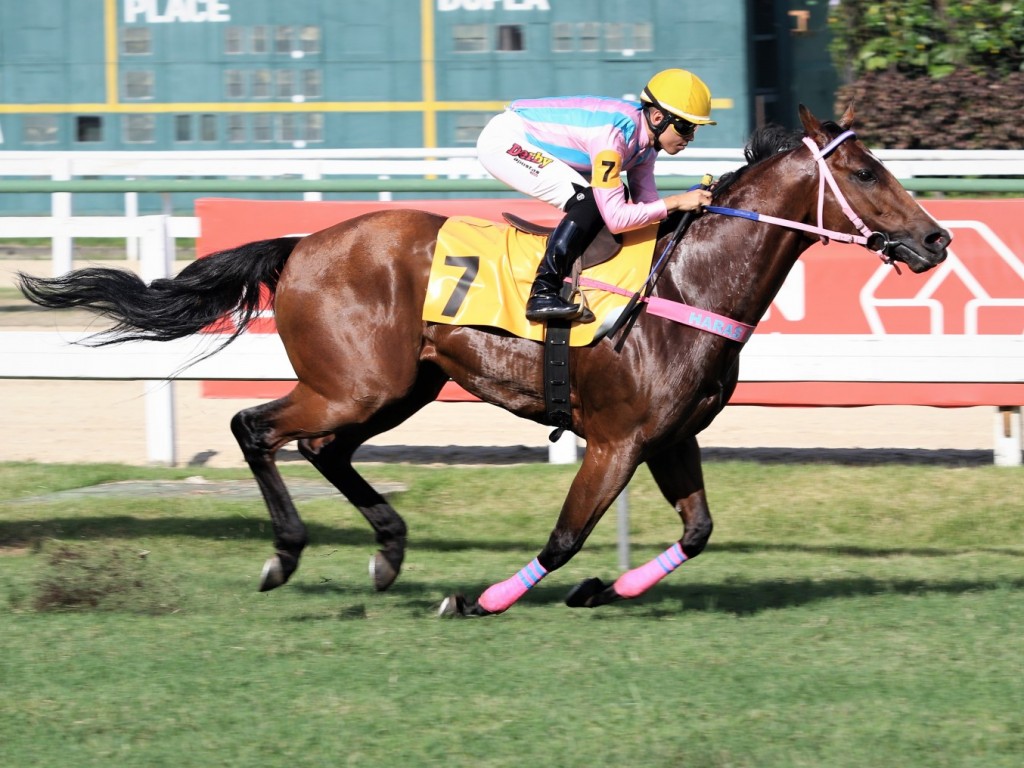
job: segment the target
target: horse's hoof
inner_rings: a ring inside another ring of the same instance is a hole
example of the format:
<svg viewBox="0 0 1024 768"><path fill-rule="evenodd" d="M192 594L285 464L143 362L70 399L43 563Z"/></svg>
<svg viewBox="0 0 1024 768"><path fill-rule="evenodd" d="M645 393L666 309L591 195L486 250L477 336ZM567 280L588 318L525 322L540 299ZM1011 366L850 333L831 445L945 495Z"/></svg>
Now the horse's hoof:
<svg viewBox="0 0 1024 768"><path fill-rule="evenodd" d="M454 594L447 597L441 602L437 612L438 618L452 618L465 616L466 601L464 596L460 594Z"/></svg>
<svg viewBox="0 0 1024 768"><path fill-rule="evenodd" d="M271 590L281 586L287 582L298 566L298 558L279 551L265 562L261 575L259 592L263 592Z"/></svg>
<svg viewBox="0 0 1024 768"><path fill-rule="evenodd" d="M264 592L274 589L284 584L287 580L284 574L284 570L279 556L275 555L266 561L263 567L260 580L259 591Z"/></svg>
<svg viewBox="0 0 1024 768"><path fill-rule="evenodd" d="M380 550L370 557L369 566L369 573L376 591L385 591L393 584L399 574L399 568L394 567Z"/></svg>
<svg viewBox="0 0 1024 768"><path fill-rule="evenodd" d="M565 600L567 606L576 608L583 607L594 607L600 603L594 602L594 598L604 592L606 586L600 578L590 578L578 584L570 591Z"/></svg>

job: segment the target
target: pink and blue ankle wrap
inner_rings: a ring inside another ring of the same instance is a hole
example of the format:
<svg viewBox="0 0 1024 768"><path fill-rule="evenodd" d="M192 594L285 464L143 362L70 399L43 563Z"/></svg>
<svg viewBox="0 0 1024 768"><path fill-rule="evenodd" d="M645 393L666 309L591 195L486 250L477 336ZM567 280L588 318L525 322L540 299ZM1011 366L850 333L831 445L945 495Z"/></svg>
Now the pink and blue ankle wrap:
<svg viewBox="0 0 1024 768"><path fill-rule="evenodd" d="M687 558L678 542L654 559L621 575L614 584L613 588L618 595L624 598L632 598L640 595L684 563Z"/></svg>
<svg viewBox="0 0 1024 768"><path fill-rule="evenodd" d="M491 613L500 613L506 610L542 579L549 572L535 559L509 579L490 586L478 599L478 605Z"/></svg>

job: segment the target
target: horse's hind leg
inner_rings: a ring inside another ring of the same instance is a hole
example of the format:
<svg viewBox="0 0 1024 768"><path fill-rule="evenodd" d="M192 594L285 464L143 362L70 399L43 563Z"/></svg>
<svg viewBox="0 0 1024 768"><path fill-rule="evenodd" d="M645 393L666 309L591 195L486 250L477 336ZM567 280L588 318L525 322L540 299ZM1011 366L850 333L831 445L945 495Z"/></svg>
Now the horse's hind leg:
<svg viewBox="0 0 1024 768"><path fill-rule="evenodd" d="M371 558L370 569L375 589L382 591L390 587L399 574L404 559L407 531L404 520L391 506L354 468L351 462L355 450L366 440L396 426L436 398L448 377L438 370L427 367L422 369L416 383L407 395L377 412L362 424L351 425L326 438L299 441L298 446L303 456L359 510L374 530L379 549Z"/></svg>
<svg viewBox="0 0 1024 768"><path fill-rule="evenodd" d="M572 607L595 607L622 599L634 598L641 595L684 563L702 552L711 534L713 525L705 493L699 446L695 438L690 438L647 460L653 477L662 493L678 512L683 522L683 536L674 544L654 559L621 575L612 585L606 585L599 579L590 579L581 583L570 594L566 602Z"/></svg>
<svg viewBox="0 0 1024 768"><path fill-rule="evenodd" d="M307 531L294 505L276 465L275 456L280 447L300 437L329 433L328 410L323 399L307 393L300 384L284 398L240 411L232 418L231 429L256 480L270 515L274 536L275 555L266 561L261 577L260 591L266 591L285 584L298 567L299 559L308 539Z"/></svg>
<svg viewBox="0 0 1024 768"><path fill-rule="evenodd" d="M372 486L361 477L351 464L354 447L340 439L300 440L298 446L301 454L360 511L375 531L377 544L381 547L370 560L371 575L377 591L386 590L397 578L404 559L407 530L404 520Z"/></svg>

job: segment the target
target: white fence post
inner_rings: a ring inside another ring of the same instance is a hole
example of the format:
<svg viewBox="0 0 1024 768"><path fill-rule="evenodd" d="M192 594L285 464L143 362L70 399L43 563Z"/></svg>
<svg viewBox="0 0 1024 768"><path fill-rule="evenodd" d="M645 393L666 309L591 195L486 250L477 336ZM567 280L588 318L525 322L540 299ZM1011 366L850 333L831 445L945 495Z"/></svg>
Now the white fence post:
<svg viewBox="0 0 1024 768"><path fill-rule="evenodd" d="M1005 406L997 408L995 415L994 433L994 463L998 466L1021 466L1024 461L1022 454L1022 415L1020 406Z"/></svg>
<svg viewBox="0 0 1024 768"><path fill-rule="evenodd" d="M307 191L303 193L303 201L322 201L323 197L323 193L318 191ZM303 180L319 180L323 177L319 170L307 170L302 175Z"/></svg>
<svg viewBox="0 0 1024 768"><path fill-rule="evenodd" d="M125 218L135 219L139 216L138 197L138 192L126 192L124 198ZM139 238L133 234L126 238L126 254L129 261L138 262L140 255L139 248L140 250ZM128 180L132 180L131 176Z"/></svg>
<svg viewBox="0 0 1024 768"><path fill-rule="evenodd" d="M567 464L576 463L578 456L577 437L573 432L566 430L557 441L549 444L548 448L549 462L553 464Z"/></svg>
<svg viewBox="0 0 1024 768"><path fill-rule="evenodd" d="M145 403L147 460L151 463L173 466L176 462L176 451L174 385L173 381L144 381ZM169 240L168 216L146 216L139 219L142 224L140 268L140 276L147 284L157 279L170 277L172 269L172 247L168 247Z"/></svg>
<svg viewBox="0 0 1024 768"><path fill-rule="evenodd" d="M68 227L59 225L68 221L72 215L72 197L70 192L58 192L51 195L51 214L58 224L57 228L52 236L52 263L55 277L65 274L73 269L73 238ZM71 160L65 156L59 156L54 161L52 176L53 181L69 181L72 177L72 169Z"/></svg>

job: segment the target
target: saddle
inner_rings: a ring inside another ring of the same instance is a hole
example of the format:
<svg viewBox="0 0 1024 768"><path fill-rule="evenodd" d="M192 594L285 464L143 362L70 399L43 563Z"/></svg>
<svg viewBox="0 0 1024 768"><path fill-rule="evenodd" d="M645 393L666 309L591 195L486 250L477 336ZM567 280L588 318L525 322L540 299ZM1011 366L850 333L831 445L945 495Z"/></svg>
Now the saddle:
<svg viewBox="0 0 1024 768"><path fill-rule="evenodd" d="M604 227L595 237L575 264L573 270L574 284L580 271L607 262L619 253L622 248L621 238ZM528 221L509 212L503 212L502 216L507 224L524 233L548 238L555 228Z"/></svg>

